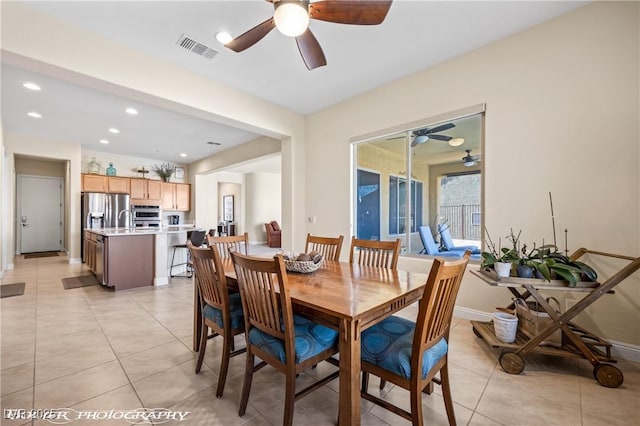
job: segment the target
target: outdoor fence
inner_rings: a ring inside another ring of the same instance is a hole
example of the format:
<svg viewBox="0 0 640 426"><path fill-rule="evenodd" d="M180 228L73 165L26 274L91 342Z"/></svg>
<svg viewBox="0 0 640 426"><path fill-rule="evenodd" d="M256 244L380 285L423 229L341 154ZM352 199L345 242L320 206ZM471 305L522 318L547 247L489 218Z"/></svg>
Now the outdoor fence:
<svg viewBox="0 0 640 426"><path fill-rule="evenodd" d="M482 233L481 224L481 209L479 204L475 205L463 205L441 206L439 214L443 223L447 225L450 231L452 238L456 239L471 240L475 240L480 241Z"/></svg>

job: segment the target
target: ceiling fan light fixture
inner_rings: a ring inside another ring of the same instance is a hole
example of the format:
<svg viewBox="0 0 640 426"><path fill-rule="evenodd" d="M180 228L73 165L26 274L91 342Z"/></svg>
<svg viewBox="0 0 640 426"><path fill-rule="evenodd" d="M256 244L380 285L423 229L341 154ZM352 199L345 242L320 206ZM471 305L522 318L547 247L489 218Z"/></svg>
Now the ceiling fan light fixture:
<svg viewBox="0 0 640 426"><path fill-rule="evenodd" d="M462 164L466 167L471 167L475 165L476 165L476 161L475 161L470 160L466 161Z"/></svg>
<svg viewBox="0 0 640 426"><path fill-rule="evenodd" d="M302 34L307 30L309 23L309 15L307 10L303 6L303 4L297 1L293 2L286 2L282 0L275 4L275 9L273 17L276 27L282 34L292 37L296 37Z"/></svg>
<svg viewBox="0 0 640 426"><path fill-rule="evenodd" d="M217 32L215 35L216 39L222 44L225 45L228 43L233 40L233 38L229 33L225 31L220 31L222 32Z"/></svg>
<svg viewBox="0 0 640 426"><path fill-rule="evenodd" d="M448 142L450 146L454 147L461 146L463 143L464 145L465 140L464 138L453 138Z"/></svg>
<svg viewBox="0 0 640 426"><path fill-rule="evenodd" d="M414 140L414 144L420 144L426 142L429 138L429 136L427 135L418 135Z"/></svg>

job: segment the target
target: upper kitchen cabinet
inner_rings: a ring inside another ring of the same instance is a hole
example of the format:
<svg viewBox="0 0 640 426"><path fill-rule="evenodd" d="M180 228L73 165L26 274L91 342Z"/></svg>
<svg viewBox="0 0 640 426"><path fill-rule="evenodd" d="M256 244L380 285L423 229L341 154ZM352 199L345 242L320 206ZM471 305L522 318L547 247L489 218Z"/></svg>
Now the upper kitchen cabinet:
<svg viewBox="0 0 640 426"><path fill-rule="evenodd" d="M108 176L108 192L113 193L121 193L130 194L130 178Z"/></svg>
<svg viewBox="0 0 640 426"><path fill-rule="evenodd" d="M131 200L132 204L152 205L160 205L162 201L162 182L158 180L138 179L131 178L130 181Z"/></svg>
<svg viewBox="0 0 640 426"><path fill-rule="evenodd" d="M162 182L162 202L161 206L164 210L183 211L190 211L190 184L170 183Z"/></svg>
<svg viewBox="0 0 640 426"><path fill-rule="evenodd" d="M107 177L105 176L89 174L82 174L82 192L107 192L108 184Z"/></svg>

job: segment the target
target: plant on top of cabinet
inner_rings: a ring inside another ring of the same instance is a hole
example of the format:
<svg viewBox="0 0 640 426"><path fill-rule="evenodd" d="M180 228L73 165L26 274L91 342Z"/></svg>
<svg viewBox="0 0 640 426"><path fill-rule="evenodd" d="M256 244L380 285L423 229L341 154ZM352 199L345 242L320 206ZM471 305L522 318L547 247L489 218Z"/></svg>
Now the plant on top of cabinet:
<svg viewBox="0 0 640 426"><path fill-rule="evenodd" d="M176 169L176 165L172 164L168 162L164 162L159 165L155 164L152 167L152 171L158 175L161 179L161 180L165 182L169 182L171 177L174 173Z"/></svg>

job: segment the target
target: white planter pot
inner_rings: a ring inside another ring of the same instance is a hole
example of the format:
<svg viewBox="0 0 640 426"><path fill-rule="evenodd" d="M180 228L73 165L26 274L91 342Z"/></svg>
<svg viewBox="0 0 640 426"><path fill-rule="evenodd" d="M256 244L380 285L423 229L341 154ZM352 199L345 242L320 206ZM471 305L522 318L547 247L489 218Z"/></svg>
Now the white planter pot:
<svg viewBox="0 0 640 426"><path fill-rule="evenodd" d="M509 277L512 265L511 263L497 262L494 264L494 268L498 277Z"/></svg>

